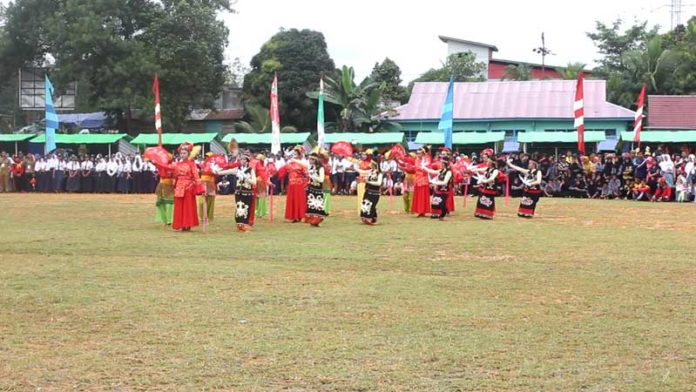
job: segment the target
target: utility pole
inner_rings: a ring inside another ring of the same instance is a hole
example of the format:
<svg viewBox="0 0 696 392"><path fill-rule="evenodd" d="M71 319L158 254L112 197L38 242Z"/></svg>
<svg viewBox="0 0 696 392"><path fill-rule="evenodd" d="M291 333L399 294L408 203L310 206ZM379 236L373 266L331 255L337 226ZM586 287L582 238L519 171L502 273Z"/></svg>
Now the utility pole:
<svg viewBox="0 0 696 392"><path fill-rule="evenodd" d="M682 2L681 0L672 0L670 6L671 26L671 30L674 30L677 26L681 24Z"/></svg>
<svg viewBox="0 0 696 392"><path fill-rule="evenodd" d="M545 58L547 55L551 55L555 54L545 45L545 37L544 32L542 32L541 37L541 42L542 42L541 46L533 49L533 52L540 54L541 54L542 58L542 73L545 73Z"/></svg>

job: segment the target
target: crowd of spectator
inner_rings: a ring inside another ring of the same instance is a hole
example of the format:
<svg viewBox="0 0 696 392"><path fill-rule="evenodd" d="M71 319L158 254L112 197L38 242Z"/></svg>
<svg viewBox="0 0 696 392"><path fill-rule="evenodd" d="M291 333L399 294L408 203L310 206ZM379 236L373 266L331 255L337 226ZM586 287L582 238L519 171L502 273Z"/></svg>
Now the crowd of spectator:
<svg viewBox="0 0 696 392"><path fill-rule="evenodd" d="M530 159L537 162L544 178L541 187L546 197L558 197L600 199L618 199L642 201L693 201L696 194L696 177L695 156L685 149L677 153L670 153L667 149L659 148L654 151L633 151L622 153L604 153L581 156L570 151L562 155L512 153L499 155L499 168L509 179L498 184L501 196L509 191L512 197L520 196L524 186L519 175L504 165L509 158L517 166L526 168ZM45 156L18 153L15 157L2 152L0 156L0 192L153 193L158 180L156 167L138 155L98 155L58 153ZM332 194L351 195L356 193L358 175L353 158L331 154L327 166L332 182ZM404 180L405 174L395 160L376 153L384 179L382 189L383 194L400 195L406 186ZM286 184L275 175L287 161L283 153L275 155L266 152L262 155L276 193L284 193ZM466 189L472 195L476 194L475 180L464 172L463 181L455 185L455 192L462 195ZM218 180L218 193L223 194L234 194L235 178L222 175ZM477 155L455 154L454 164L461 160L476 164Z"/></svg>

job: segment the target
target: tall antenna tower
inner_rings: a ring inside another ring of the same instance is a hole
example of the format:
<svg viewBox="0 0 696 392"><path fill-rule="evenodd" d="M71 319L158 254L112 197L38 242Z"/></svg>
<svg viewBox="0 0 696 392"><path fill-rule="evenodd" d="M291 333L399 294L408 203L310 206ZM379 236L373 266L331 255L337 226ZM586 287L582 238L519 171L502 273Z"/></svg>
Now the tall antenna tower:
<svg viewBox="0 0 696 392"><path fill-rule="evenodd" d="M670 8L671 24L671 30L674 30L675 27L681 24L682 2L681 0L671 0Z"/></svg>

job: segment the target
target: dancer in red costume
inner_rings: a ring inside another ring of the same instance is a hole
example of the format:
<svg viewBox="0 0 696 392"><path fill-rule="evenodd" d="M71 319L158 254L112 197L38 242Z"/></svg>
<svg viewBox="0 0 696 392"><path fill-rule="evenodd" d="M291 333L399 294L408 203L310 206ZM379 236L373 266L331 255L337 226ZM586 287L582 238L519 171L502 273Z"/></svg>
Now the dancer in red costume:
<svg viewBox="0 0 696 392"><path fill-rule="evenodd" d="M287 175L288 181L285 214L285 219L294 223L299 222L305 217L307 203L306 198L306 189L308 182L308 163L303 159L304 155L304 147L298 146L293 149L294 158L288 161L288 163L281 168L278 173L279 178L282 179Z"/></svg>
<svg viewBox="0 0 696 392"><path fill-rule="evenodd" d="M403 162L399 163L403 166L412 165L415 171L415 181L414 192L411 207L411 212L418 215L418 217L422 217L430 212L430 186L428 173L425 169L429 167L431 163L431 159L429 153L422 147L417 150L417 154L415 159L411 157L407 156L403 158Z"/></svg>
<svg viewBox="0 0 696 392"><path fill-rule="evenodd" d="M196 204L196 193L200 183L197 167L192 156L193 145L189 143L184 143L179 146L178 151L180 160L172 165L170 167L174 175L174 207L172 228L175 230L190 231L191 228L199 225Z"/></svg>

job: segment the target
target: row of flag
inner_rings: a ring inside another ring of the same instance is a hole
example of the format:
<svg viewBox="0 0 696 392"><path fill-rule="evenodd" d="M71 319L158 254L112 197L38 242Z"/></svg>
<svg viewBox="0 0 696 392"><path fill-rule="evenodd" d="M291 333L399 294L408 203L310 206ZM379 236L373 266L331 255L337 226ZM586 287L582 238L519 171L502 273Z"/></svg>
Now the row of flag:
<svg viewBox="0 0 696 392"><path fill-rule="evenodd" d="M56 149L55 132L59 125L53 102L54 87L47 75L45 81L45 116L46 120L45 133L45 150L46 154ZM452 148L454 100L454 81L452 77L449 82L446 96L442 108L438 129L443 132L445 147ZM584 139L584 75L580 71L577 81L575 99L573 107L574 115L574 126L577 130L578 140L578 149L582 154L586 154ZM278 81L276 73L273 79L270 96L270 114L272 126L272 135L271 152L275 154L281 151L280 124L280 119L278 103ZM324 120L324 86L323 77L321 77L318 100L317 123L317 137L318 145L323 145L325 137ZM162 146L162 120L160 104L159 79L155 73L152 89L155 103L155 127L158 134L159 145ZM636 103L637 107L634 122L634 140L640 148L640 133L642 129L642 118L646 89L644 83Z"/></svg>

